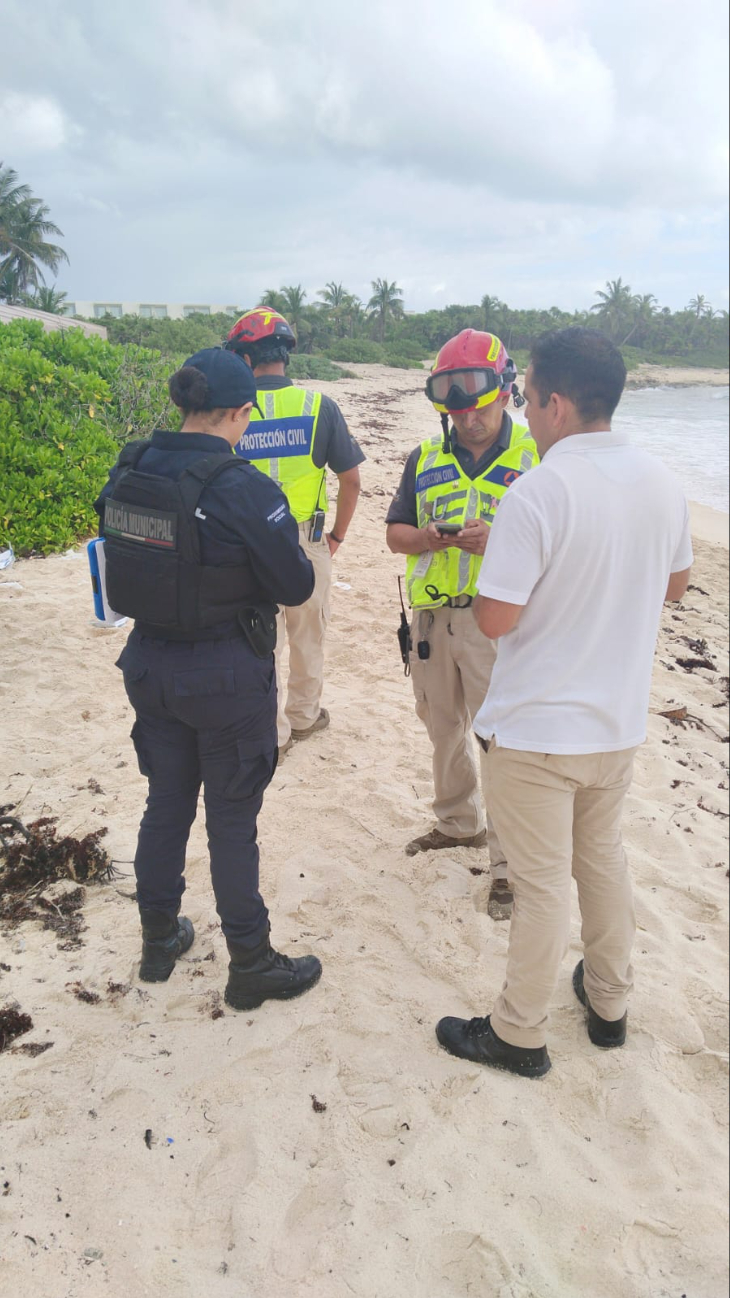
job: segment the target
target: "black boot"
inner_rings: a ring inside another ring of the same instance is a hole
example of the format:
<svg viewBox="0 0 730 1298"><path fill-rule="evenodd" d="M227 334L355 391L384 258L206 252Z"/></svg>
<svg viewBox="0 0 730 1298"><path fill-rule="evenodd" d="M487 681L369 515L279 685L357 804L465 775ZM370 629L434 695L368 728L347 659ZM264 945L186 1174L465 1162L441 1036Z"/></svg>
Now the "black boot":
<svg viewBox="0 0 730 1298"><path fill-rule="evenodd" d="M191 921L183 917L171 917L161 912L140 908L143 937L142 958L139 971L140 979L147 982L160 982L168 979L179 956L190 948L194 939L194 930Z"/></svg>
<svg viewBox="0 0 730 1298"><path fill-rule="evenodd" d="M546 1047L534 1048L517 1047L505 1042L495 1034L488 1017L469 1020L452 1017L443 1018L437 1025L436 1034L440 1045L452 1055L529 1078L543 1077L552 1067Z"/></svg>
<svg viewBox="0 0 730 1298"><path fill-rule="evenodd" d="M322 973L321 962L315 956L305 956L292 959L275 951L271 946L268 931L265 940L253 949L240 947L228 939L227 943L230 956L228 983L225 992L225 1001L233 1008L239 1010L252 1010L268 999L286 1000L296 997L304 993L317 983Z"/></svg>
<svg viewBox="0 0 730 1298"><path fill-rule="evenodd" d="M587 1028L590 1039L594 1045L604 1048L620 1047L625 1043L627 1030L627 1013L621 1019L612 1021L605 1020L596 1013L591 1006L584 989L584 963L582 959L575 968L573 975L573 986L576 996L587 1011Z"/></svg>

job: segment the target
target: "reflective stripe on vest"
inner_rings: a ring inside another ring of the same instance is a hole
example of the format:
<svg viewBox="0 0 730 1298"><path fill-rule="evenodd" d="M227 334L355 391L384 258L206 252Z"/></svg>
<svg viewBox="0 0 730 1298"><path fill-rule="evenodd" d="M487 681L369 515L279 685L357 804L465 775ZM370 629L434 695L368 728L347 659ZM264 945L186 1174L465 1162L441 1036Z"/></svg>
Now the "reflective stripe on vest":
<svg viewBox="0 0 730 1298"><path fill-rule="evenodd" d="M263 409L263 417L253 409L248 429L234 449L237 454L251 461L257 468L275 481L285 494L292 514L299 523L311 518L317 507L327 510L326 471L314 465L313 454L321 404L321 393L291 386L286 388L258 391L257 398Z"/></svg>
<svg viewBox="0 0 730 1298"><path fill-rule="evenodd" d="M444 453L441 435L423 443L416 470L416 497L418 526L423 529L432 521L464 524L468 520L482 518L490 527L499 502L514 481L539 461L537 449L527 427L513 422L509 447L498 456L478 478L472 480L464 473L455 455ZM432 608L445 604L448 598L477 594L477 583L482 557L453 547L442 551L427 551L407 558L406 579L409 601L413 608Z"/></svg>

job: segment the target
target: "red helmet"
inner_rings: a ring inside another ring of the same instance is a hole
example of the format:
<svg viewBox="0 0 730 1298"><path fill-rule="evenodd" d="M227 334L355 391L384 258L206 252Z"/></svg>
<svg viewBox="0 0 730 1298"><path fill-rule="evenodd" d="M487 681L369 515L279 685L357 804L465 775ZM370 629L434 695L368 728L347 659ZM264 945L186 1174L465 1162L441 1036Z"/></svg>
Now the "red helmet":
<svg viewBox="0 0 730 1298"><path fill-rule="evenodd" d="M516 379L516 368L500 339L492 334L466 328L445 344L439 352L426 385L426 392L434 407L443 414L450 412L481 408L494 402L500 393L511 392Z"/></svg>
<svg viewBox="0 0 730 1298"><path fill-rule="evenodd" d="M236 322L228 334L225 345L227 349L236 351L240 354L250 351L252 345L269 342L280 345L290 351L296 347L296 337L290 325L280 313L266 306L259 306L244 313Z"/></svg>

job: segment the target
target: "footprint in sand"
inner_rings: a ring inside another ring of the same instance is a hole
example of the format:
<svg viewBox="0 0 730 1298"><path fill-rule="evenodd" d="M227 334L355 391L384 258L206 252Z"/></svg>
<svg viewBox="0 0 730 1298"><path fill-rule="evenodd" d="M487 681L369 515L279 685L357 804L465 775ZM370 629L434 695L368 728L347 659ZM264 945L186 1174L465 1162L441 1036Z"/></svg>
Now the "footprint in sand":
<svg viewBox="0 0 730 1298"><path fill-rule="evenodd" d="M437 1237L430 1242L422 1255L417 1271L417 1277L424 1287L418 1292L430 1293L439 1298L462 1298L469 1293L485 1298L489 1295L495 1298L531 1298L531 1289L516 1279L512 1267L499 1246L482 1235L466 1231L455 1231Z"/></svg>
<svg viewBox="0 0 730 1298"><path fill-rule="evenodd" d="M273 1269L280 1278L290 1283L312 1279L321 1268L324 1250L331 1249L333 1235L344 1223L351 1210L345 1200L347 1184L345 1176L338 1172L321 1171L316 1168L309 1171L307 1182L290 1203L279 1234L281 1242L272 1252Z"/></svg>
<svg viewBox="0 0 730 1298"><path fill-rule="evenodd" d="M255 1179L258 1165L258 1153L256 1141L247 1123L227 1122L224 1130L200 1164L195 1177L194 1210L186 1229L200 1241L210 1238L217 1248L232 1249L239 1241L237 1237L244 1232L240 1222L241 1202L246 1192Z"/></svg>

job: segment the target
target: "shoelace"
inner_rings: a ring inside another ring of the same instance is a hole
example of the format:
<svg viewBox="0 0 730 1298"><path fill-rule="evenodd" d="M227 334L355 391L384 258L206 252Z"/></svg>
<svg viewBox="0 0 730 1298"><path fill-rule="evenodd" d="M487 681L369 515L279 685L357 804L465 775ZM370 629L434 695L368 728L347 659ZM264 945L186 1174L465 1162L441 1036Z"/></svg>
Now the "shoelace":
<svg viewBox="0 0 730 1298"><path fill-rule="evenodd" d="M295 968L291 958L279 952L269 948L270 953L274 958L274 962L275 966L285 969L288 972L294 972Z"/></svg>
<svg viewBox="0 0 730 1298"><path fill-rule="evenodd" d="M490 1031L490 1022L489 1017L474 1017L466 1025L464 1029L464 1034L471 1037L485 1035Z"/></svg>

